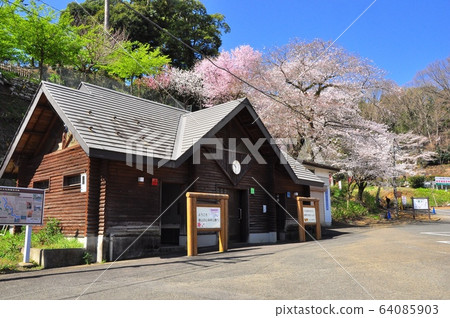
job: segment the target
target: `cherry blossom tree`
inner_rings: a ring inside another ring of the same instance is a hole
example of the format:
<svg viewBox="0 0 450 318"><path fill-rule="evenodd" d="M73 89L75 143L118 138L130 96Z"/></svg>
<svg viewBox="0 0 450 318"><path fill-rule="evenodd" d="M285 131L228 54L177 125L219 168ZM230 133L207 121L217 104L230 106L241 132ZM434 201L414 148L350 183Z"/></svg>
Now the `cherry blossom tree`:
<svg viewBox="0 0 450 318"><path fill-rule="evenodd" d="M162 100L167 100L174 97L189 108L199 105L202 107L208 107L245 96L249 88L241 79L250 80L254 78L257 74L256 70L261 63L262 54L246 44L230 51L224 51L218 57L212 58L205 58L197 63L192 70L183 70L172 67L166 69L165 72L152 77L147 78L142 81L146 86L158 93Z"/></svg>
<svg viewBox="0 0 450 318"><path fill-rule="evenodd" d="M218 57L211 59L203 59L195 65L193 72L199 75L203 81L203 87L206 105L211 106L246 96L250 87L241 80L252 81L258 75L257 71L261 63L262 54L248 45L243 45L228 52L224 51Z"/></svg>
<svg viewBox="0 0 450 318"><path fill-rule="evenodd" d="M315 40L311 42L303 42L296 40L283 47L274 50L264 57L262 71L253 83L262 90L250 90L250 98L257 109L262 119L274 136L295 138L300 142L291 150L296 156L303 146L306 138L311 140L308 159L315 159L319 154L328 156L329 150L337 151L335 137L341 134L352 134L365 129L358 105L361 100L368 96L372 90L378 89L384 82L384 72L374 66L370 62L322 40Z"/></svg>

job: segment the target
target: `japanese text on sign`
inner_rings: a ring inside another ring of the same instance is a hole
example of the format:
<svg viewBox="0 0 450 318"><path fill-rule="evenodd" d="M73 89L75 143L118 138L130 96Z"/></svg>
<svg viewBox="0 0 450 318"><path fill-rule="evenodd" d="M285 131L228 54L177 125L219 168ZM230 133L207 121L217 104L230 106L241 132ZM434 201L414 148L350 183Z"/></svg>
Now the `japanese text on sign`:
<svg viewBox="0 0 450 318"><path fill-rule="evenodd" d="M220 207L197 207L197 228L202 229L216 229L221 227L220 220Z"/></svg>
<svg viewBox="0 0 450 318"><path fill-rule="evenodd" d="M307 223L316 223L316 213L315 208L313 208L303 207L303 214L304 222Z"/></svg>
<svg viewBox="0 0 450 318"><path fill-rule="evenodd" d="M42 224L43 217L44 197L44 190L38 189L19 188L9 187L0 187L0 224L23 225L38 225Z"/></svg>

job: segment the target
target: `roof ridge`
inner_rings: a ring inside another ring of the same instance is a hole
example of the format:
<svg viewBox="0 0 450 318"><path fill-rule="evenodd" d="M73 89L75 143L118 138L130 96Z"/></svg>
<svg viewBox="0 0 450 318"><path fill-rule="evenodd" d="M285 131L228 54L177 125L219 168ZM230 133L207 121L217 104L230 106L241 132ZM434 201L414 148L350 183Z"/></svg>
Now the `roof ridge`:
<svg viewBox="0 0 450 318"><path fill-rule="evenodd" d="M176 107L168 105L151 100L139 97L129 94L121 92L111 89L100 86L85 82L81 82L80 84L87 86L88 89L90 86L116 94L122 95L122 96L139 100L149 103L151 103L168 108L177 110L181 111L185 113L190 113L189 111ZM91 93L95 95L95 94L96 93L92 92Z"/></svg>
<svg viewBox="0 0 450 318"><path fill-rule="evenodd" d="M231 103L238 102L236 106L236 107L240 105L243 101L247 99L246 97L242 98L228 101L224 103L219 104L209 107L198 110L194 112L189 112L181 116L189 116L189 114L193 115L203 113L212 109L216 109L219 107L221 107Z"/></svg>
<svg viewBox="0 0 450 318"><path fill-rule="evenodd" d="M73 91L85 93L87 92L81 90L70 87L63 85L47 81L41 81L41 84L44 86L55 86L66 89Z"/></svg>

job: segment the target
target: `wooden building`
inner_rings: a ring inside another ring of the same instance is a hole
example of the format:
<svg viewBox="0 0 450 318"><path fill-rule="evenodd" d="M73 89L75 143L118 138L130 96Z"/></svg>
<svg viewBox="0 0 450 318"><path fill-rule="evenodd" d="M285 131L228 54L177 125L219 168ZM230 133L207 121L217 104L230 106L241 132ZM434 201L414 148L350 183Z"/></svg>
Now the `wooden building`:
<svg viewBox="0 0 450 318"><path fill-rule="evenodd" d="M128 258L150 255L164 245L186 245L186 200L184 190L229 194L229 244L241 242L255 243L274 242L285 237L287 215L284 208L296 218L295 195L310 196L310 186L321 187L325 183L299 163L279 150L247 99L241 99L191 113L183 110L85 83L74 89L46 82L42 82L0 168L0 177L17 179L17 186L47 188L44 213L46 220L51 217L60 219L64 235L80 238L99 261L117 257L139 236L144 233L121 257ZM206 234L199 237L199 246L217 244L216 234Z"/></svg>

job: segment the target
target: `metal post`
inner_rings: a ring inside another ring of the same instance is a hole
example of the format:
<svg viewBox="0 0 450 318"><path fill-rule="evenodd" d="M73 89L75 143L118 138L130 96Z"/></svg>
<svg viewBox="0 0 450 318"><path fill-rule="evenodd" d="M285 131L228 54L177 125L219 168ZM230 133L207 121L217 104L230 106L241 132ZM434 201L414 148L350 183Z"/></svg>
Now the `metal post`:
<svg viewBox="0 0 450 318"><path fill-rule="evenodd" d="M104 17L104 29L105 31L109 31L110 26L109 21L109 10L110 6L109 4L109 0L105 0Z"/></svg>
<svg viewBox="0 0 450 318"><path fill-rule="evenodd" d="M394 172L393 179L393 183L394 201L394 205L396 213L396 217L398 220L399 216L399 211L397 193L397 186L396 181L397 183L396 172L396 151L395 144L396 142L394 137L393 144L393 174Z"/></svg>
<svg viewBox="0 0 450 318"><path fill-rule="evenodd" d="M29 263L30 259L31 238L32 227L33 226L27 225L26 228L25 236L24 253L23 262L25 263Z"/></svg>

